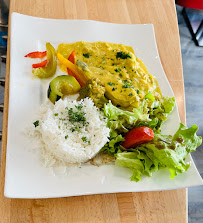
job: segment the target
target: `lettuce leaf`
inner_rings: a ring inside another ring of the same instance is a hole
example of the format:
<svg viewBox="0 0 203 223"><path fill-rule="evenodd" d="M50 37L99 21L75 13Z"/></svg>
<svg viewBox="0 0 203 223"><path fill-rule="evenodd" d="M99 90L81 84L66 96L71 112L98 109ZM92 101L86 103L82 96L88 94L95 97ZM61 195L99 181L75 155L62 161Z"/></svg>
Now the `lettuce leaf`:
<svg viewBox="0 0 203 223"><path fill-rule="evenodd" d="M140 107L136 108L134 108L132 112L123 110L116 107L109 101L109 103L104 105L104 112L105 116L108 118L108 127L113 131L115 131L119 133L124 133L128 132L128 129L132 129L133 127L142 126L147 126L151 128L156 131L156 130L160 130L160 129L162 125L167 119L170 113L171 113L175 106L175 98L173 97L164 97L159 101L152 101L148 99L143 100L143 101Z"/></svg>
<svg viewBox="0 0 203 223"><path fill-rule="evenodd" d="M108 153L108 154L113 156L115 154L119 151L121 150L121 146L120 143L124 141L124 139L122 135L116 135L115 137L111 137L110 141L107 143L106 144L101 150L102 151Z"/></svg>
<svg viewBox="0 0 203 223"><path fill-rule="evenodd" d="M117 157L116 160L115 164L119 166L126 167L130 168L132 171L133 175L131 176L131 180L134 181L139 182L137 181L141 180L141 175L145 174L144 173L144 167L145 169L143 162L138 158L139 152L140 151L136 151L134 152L126 152L118 153L116 157Z"/></svg>
<svg viewBox="0 0 203 223"><path fill-rule="evenodd" d="M175 98L173 97L164 97L159 101L154 101L147 99L144 100L141 107L142 109L148 116L147 118L138 118L134 125L134 127L142 126L146 126L151 128L155 131L161 132L160 131L161 127L163 124L167 119L169 115L173 110L175 106ZM123 131L126 132L126 131L127 130Z"/></svg>
<svg viewBox="0 0 203 223"><path fill-rule="evenodd" d="M134 149L131 149L131 152L121 152L116 155L116 160L115 164L124 167L130 168L133 174L130 180L139 181L143 175L151 176L152 172L157 170L163 167L167 167L171 174L171 180L179 173L185 172L189 168L190 164L185 162L186 157L190 152L195 151L196 148L201 145L202 141L201 137L196 135L198 128L195 124L190 128L188 128L181 123L179 128L173 137L171 136L165 136L160 134L156 134L153 140L148 143L142 144Z"/></svg>
<svg viewBox="0 0 203 223"><path fill-rule="evenodd" d="M173 97L164 97L159 101L157 101L153 103L149 112L150 116L149 116L152 121L157 122L156 125L156 129L159 131L162 125L167 119L170 113L171 113L175 106L175 98Z"/></svg>
<svg viewBox="0 0 203 223"><path fill-rule="evenodd" d="M150 121L149 117L148 110L146 107L146 103L144 101L143 103L140 107L136 108L134 108L132 112L123 110L118 108L113 105L112 104L110 100L109 103L104 105L104 113L105 115L108 119L108 127L113 131L125 133L128 132L128 129L132 128L138 120L149 121Z"/></svg>

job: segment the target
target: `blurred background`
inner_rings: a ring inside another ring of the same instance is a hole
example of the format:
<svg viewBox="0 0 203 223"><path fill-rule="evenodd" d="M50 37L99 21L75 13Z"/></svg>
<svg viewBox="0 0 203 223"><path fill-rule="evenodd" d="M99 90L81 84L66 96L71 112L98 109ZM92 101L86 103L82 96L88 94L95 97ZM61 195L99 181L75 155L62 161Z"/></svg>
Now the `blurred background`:
<svg viewBox="0 0 203 223"><path fill-rule="evenodd" d="M203 82L203 29L203 0L176 0L177 5L176 5L179 29L182 55L183 68L185 88L186 110L186 115L187 125L190 126L196 123L199 127L198 135L203 136ZM7 31L8 27L8 10L9 0L0 0L0 130L2 129L3 115L4 89L5 82L6 60ZM188 203L189 223L203 223L203 187L188 188ZM198 148L196 152L192 154L195 163L202 177L203 177L203 145ZM0 139L2 134L0 131ZM0 150L1 148L1 142L0 144Z"/></svg>

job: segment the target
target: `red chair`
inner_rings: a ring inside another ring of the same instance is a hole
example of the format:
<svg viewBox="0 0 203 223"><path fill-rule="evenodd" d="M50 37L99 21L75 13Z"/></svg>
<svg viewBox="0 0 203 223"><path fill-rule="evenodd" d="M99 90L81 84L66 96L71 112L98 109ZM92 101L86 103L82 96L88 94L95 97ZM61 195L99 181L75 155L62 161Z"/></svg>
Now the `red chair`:
<svg viewBox="0 0 203 223"><path fill-rule="evenodd" d="M196 32L194 33L191 23L187 14L186 8L190 8L194 9L203 10L203 0L176 0L176 4L177 4L184 7L182 11L182 14L186 23L187 26L191 34L193 40L197 46L200 46L198 41L197 38L198 35L201 31L203 27L203 18Z"/></svg>

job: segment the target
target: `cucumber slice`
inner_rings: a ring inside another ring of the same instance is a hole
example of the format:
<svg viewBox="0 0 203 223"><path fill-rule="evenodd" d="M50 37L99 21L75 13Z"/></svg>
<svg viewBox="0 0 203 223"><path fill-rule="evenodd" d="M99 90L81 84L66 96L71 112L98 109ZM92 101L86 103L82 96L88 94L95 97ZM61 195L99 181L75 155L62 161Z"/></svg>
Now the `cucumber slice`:
<svg viewBox="0 0 203 223"><path fill-rule="evenodd" d="M66 75L62 75L55 78L50 82L47 94L48 97L51 102L54 103L60 99L63 98L64 95L71 95L79 92L80 88L81 88L79 83L77 81L73 76Z"/></svg>

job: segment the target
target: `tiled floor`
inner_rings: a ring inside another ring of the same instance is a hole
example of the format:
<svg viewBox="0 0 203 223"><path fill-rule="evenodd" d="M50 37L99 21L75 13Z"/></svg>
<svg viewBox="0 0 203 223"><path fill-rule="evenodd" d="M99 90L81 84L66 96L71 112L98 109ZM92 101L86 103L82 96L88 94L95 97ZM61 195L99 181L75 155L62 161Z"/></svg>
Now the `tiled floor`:
<svg viewBox="0 0 203 223"><path fill-rule="evenodd" d="M190 126L194 124L198 124L199 129L197 134L203 136L203 84L203 47L196 47L194 43L191 39L191 36L181 14L181 7L177 7L178 19L180 36L182 56L184 77L185 87L186 109L186 115L187 125ZM189 223L203 223L203 186L200 187L196 187L188 189L188 200L189 204L188 208L189 214ZM198 169L203 178L203 144L192 155ZM189 10L190 20L195 21L198 16L194 14L194 10Z"/></svg>

